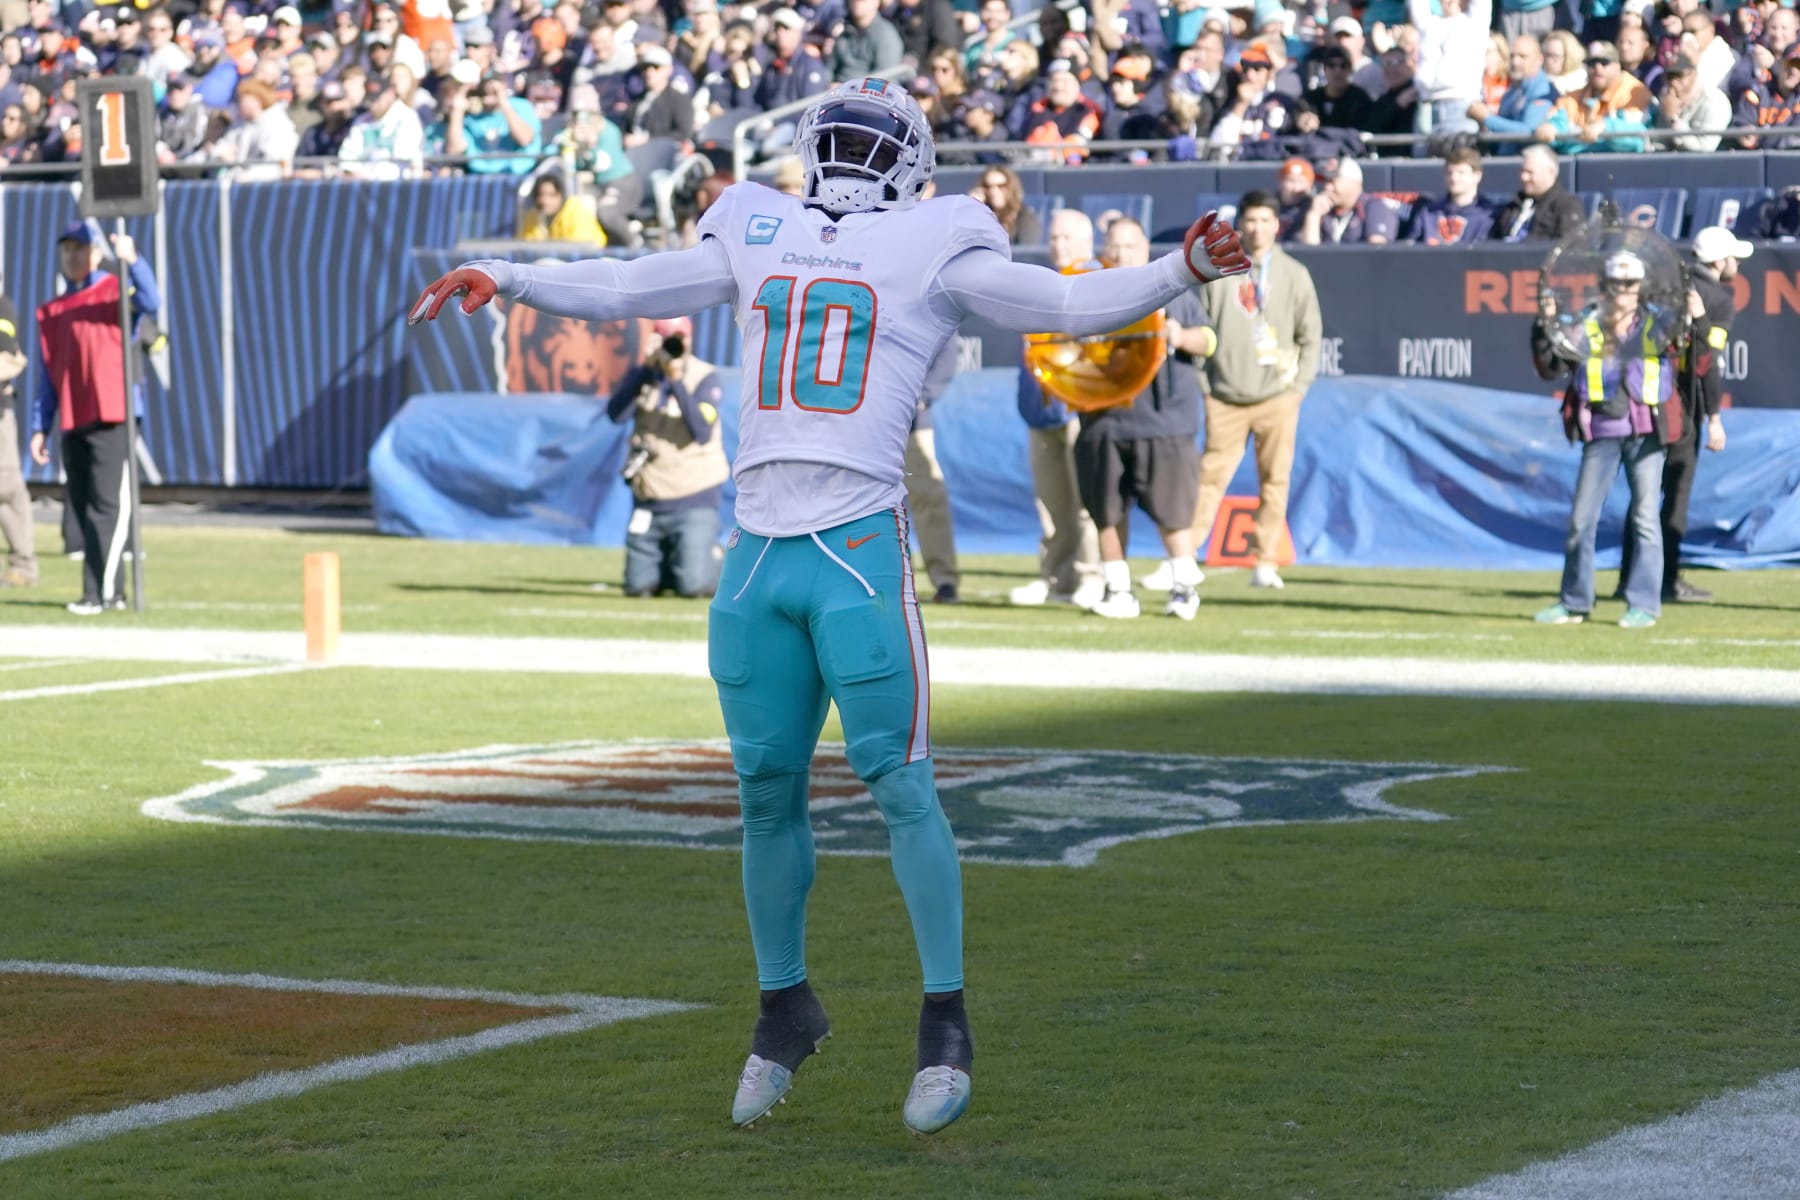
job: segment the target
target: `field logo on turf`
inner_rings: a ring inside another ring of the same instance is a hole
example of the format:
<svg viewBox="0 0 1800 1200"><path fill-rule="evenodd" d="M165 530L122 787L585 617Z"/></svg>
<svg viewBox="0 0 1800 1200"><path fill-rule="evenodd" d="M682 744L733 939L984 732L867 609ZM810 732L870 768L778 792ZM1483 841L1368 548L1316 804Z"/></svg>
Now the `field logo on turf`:
<svg viewBox="0 0 1800 1200"><path fill-rule="evenodd" d="M228 777L143 805L145 814L167 820L300 828L728 849L741 844L736 782L725 742L585 742L529 747L493 747L435 755L326 761L210 763ZM1012 865L1090 865L1102 849L1123 843L1220 828L1289 823L1447 819L1438 813L1391 804L1382 795L1396 784L1475 776L1507 768L1286 759L1229 758L1131 752L939 749L933 754L939 792L967 861ZM837 745L820 746L811 775L811 806L817 849L827 854L886 855L888 842L883 819Z"/></svg>

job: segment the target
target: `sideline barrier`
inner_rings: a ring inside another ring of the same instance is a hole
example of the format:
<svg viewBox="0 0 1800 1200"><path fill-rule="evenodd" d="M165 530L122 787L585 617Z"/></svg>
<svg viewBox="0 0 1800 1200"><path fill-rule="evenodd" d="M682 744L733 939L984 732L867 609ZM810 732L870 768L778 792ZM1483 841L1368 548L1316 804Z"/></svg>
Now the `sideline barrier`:
<svg viewBox="0 0 1800 1200"><path fill-rule="evenodd" d="M158 469L152 483L281 488L364 487L369 448L408 395L448 391L594 391L636 347L623 330L589 327L582 338L546 319L507 331L491 314L408 329L402 314L424 284L468 255L450 247L510 237L516 217L516 184L510 179L455 177L402 183L292 181L275 183L167 182L160 216L127 223L166 292L169 386L152 385L144 433ZM1409 247L1300 249L1320 285L1326 332L1325 374L1435 377L1519 391L1538 390L1526 349L1536 271L1544 248L1497 246L1464 250ZM1739 285L1740 317L1724 356L1728 389L1736 405L1799 406L1800 346L1787 332L1800 312L1800 244L1759 245ZM25 317L53 292L56 232L75 214L75 200L67 185L23 184L0 187L0 264L7 292ZM727 308L695 313L697 352L722 366L738 363L738 333ZM1018 363L1020 340L971 321L965 366L1005 367ZM1125 170L1094 168L1060 173L1070 187L1113 181ZM30 469L34 482L55 479L55 466ZM31 396L39 369L34 361L21 386ZM546 246L531 253L565 255L569 248ZM1041 261L1043 252L1021 249L1018 258Z"/></svg>
<svg viewBox="0 0 1800 1200"><path fill-rule="evenodd" d="M1301 564L1558 570L1580 451L1564 441L1556 404L1540 394L1508 393L1426 381L1345 378L1319 381L1303 404L1288 521ZM414 396L380 437L369 462L378 523L383 532L438 538L620 546L632 501L618 476L630 427L608 422L602 406L585 397L451 393ZM1694 493L1686 558L1697 563L1728 568L1800 562L1800 411L1739 411L1727 417L1728 450L1703 456ZM1016 414L1013 370L991 369L959 375L934 411L937 445L951 495L959 550L964 553L1033 553L1038 539L1024 424ZM1627 499L1622 479L1608 500L1599 535L1601 566L1616 565ZM738 373L727 372L722 434L728 454L736 451ZM1137 513L1130 540L1140 554L1156 554L1156 531ZM1230 488L1231 494L1254 494L1254 466L1248 454Z"/></svg>

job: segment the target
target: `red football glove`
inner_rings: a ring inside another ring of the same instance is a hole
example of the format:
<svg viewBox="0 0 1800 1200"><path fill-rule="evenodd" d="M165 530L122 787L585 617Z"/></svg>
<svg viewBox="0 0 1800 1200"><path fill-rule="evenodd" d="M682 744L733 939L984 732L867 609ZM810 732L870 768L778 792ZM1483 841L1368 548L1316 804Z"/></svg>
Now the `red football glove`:
<svg viewBox="0 0 1800 1200"><path fill-rule="evenodd" d="M443 276L427 287L409 313L408 325L416 325L422 320L435 320L443 306L457 293L466 293L461 305L464 314L471 314L495 298L497 287L495 280L483 271L468 267L461 267Z"/></svg>
<svg viewBox="0 0 1800 1200"><path fill-rule="evenodd" d="M1209 211L1195 222L1186 235L1184 246L1185 260L1191 272L1202 282L1208 282L1227 276L1248 273L1252 265L1244 251L1233 226L1214 211Z"/></svg>

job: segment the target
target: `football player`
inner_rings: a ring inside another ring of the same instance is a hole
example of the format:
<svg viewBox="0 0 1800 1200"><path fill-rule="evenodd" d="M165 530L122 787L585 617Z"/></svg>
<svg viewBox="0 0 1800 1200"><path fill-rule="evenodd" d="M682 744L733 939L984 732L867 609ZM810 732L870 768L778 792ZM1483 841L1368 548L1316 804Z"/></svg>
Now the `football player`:
<svg viewBox="0 0 1800 1200"><path fill-rule="evenodd" d="M903 468L909 431L927 370L965 316L976 313L1011 331L1101 334L1135 322L1202 283L1250 269L1231 225L1209 212L1190 228L1183 248L1146 265L1073 276L1010 261L1010 243L989 209L965 195L919 201L936 163L929 123L905 89L876 77L837 85L802 114L795 137L805 176L799 197L745 181L727 188L700 220L696 247L629 260L596 259L534 267L487 259L465 264L427 286L409 319L430 320L456 295L468 314L499 296L558 315L590 320L673 317L722 302L734 305L744 347L735 522L709 620L709 658L739 779L743 829L743 881L762 1004L731 1111L738 1126L758 1120L786 1097L795 1071L830 1033L826 1012L808 984L803 942L815 858L808 812L808 772L829 702L837 703L851 767L868 786L889 829L891 861L911 921L924 982L915 1075L902 1108L907 1127L931 1134L954 1122L970 1103L973 1044L963 1000L962 901L958 853L935 787L929 737L928 662L910 562Z"/></svg>

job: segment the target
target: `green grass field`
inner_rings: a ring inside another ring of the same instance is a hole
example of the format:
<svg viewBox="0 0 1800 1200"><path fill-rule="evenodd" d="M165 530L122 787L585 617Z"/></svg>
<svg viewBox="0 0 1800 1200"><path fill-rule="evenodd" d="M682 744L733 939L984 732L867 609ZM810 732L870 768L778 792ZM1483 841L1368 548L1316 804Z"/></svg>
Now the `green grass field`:
<svg viewBox="0 0 1800 1200"><path fill-rule="evenodd" d="M304 1094L0 1162L0 1197L568 1196L1438 1197L1797 1068L1794 711L1771 708L948 686L933 695L933 741L942 749L1022 748L1508 768L1395 785L1381 799L1449 820L1298 820L1124 841L1083 867L966 866L969 996L978 1047L974 1108L930 1142L905 1133L898 1111L911 1071L918 966L889 865L877 857L821 857L807 955L836 1036L800 1073L791 1101L747 1132L726 1118L756 1002L735 854L656 846L169 823L139 807L224 777L212 764L449 754L484 746L722 737L710 684L686 678L341 668L6 703L8 757L0 773L0 958L680 1001L698 1007L308 1091ZM996 598L1031 571L1024 559L974 561L964 606L926 611L933 644L1322 656L1340 654L1479 659L1800 668L1791 572L1706 574L1721 603L1673 610L1647 637L1608 626L1539 630L1527 619L1553 592L1549 576L1295 569L1283 594L1251 593L1240 572L1209 579L1199 620L1108 623L1067 611L1008 611ZM703 605L630 601L591 585L618 577L617 553L150 526L149 611L92 625L297 630L302 551L333 548L344 555L345 630L699 640ZM208 668L91 660L53 667L0 661L0 701L12 691ZM0 598L0 625L66 624L76 564L55 561L41 589ZM5 1054L31 1052L0 1018L0 1145L32 1098L7 1094Z"/></svg>

